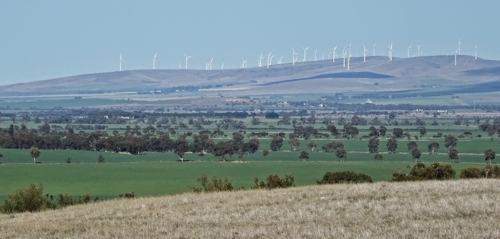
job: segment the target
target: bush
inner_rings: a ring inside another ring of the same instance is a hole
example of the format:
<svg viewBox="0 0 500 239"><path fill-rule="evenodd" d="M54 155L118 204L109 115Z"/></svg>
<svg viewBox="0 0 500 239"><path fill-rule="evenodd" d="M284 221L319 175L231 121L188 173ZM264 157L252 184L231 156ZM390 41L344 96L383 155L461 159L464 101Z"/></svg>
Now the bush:
<svg viewBox="0 0 500 239"><path fill-rule="evenodd" d="M344 171L342 172L328 172L323 176L322 180L316 180L317 185L318 184L331 184L350 183L369 183L373 182L370 176L367 175L362 173L357 173L350 171Z"/></svg>
<svg viewBox="0 0 500 239"><path fill-rule="evenodd" d="M202 188L198 188L192 187L192 188L194 192L209 192L228 191L232 191L233 189L232 183L226 178L218 178L214 176L212 179L208 179L207 175L203 174L201 177L197 179L197 182L201 184Z"/></svg>
<svg viewBox="0 0 500 239"><path fill-rule="evenodd" d="M285 175L285 177L281 179L278 175L269 175L266 180L266 182L261 181L260 183L258 178L254 178L254 181L255 185L252 189L267 189L286 188L295 186L294 183L294 179L293 175Z"/></svg>
<svg viewBox="0 0 500 239"><path fill-rule="evenodd" d="M135 198L135 196L134 192L130 192L132 193L119 194L119 197L122 198L127 198L132 199L130 198Z"/></svg>
<svg viewBox="0 0 500 239"><path fill-rule="evenodd" d="M422 163L417 163L411 170L409 174L402 172L394 172L393 177L391 181L412 181L435 180L446 180L453 179L456 173L452 168L451 165L441 165L438 163L434 163L427 167Z"/></svg>
<svg viewBox="0 0 500 239"><path fill-rule="evenodd" d="M483 169L482 169L471 167L465 169L461 171L460 176L461 179L483 178L500 178L500 168L496 165L494 166L488 165Z"/></svg>
<svg viewBox="0 0 500 239"><path fill-rule="evenodd" d="M98 163L104 163L105 159L104 158L101 154L99 154L98 159Z"/></svg>
<svg viewBox="0 0 500 239"><path fill-rule="evenodd" d="M37 212L46 209L55 208L55 205L47 197L43 197L43 185L38 185L32 184L25 189L20 189L9 195L7 199L4 200L4 205L0 208L2 212L9 213L34 212Z"/></svg>

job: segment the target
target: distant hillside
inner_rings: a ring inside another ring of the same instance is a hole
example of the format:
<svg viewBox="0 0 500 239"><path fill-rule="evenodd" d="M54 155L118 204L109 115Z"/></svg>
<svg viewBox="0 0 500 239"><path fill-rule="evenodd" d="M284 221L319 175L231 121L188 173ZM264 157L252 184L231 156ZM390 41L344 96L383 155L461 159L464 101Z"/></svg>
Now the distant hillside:
<svg viewBox="0 0 500 239"><path fill-rule="evenodd" d="M290 64L273 65L269 67L220 70L137 70L88 74L40 81L2 86L0 92L4 94L32 94L116 92L162 90L166 91L184 87L209 91L223 91L238 94L321 93L345 91L392 91L412 89L417 89L423 86L439 86L443 91L462 85L474 88L474 84L481 84L500 80L500 61L487 60L481 59L475 60L470 56L459 56L456 66L454 62L454 56L432 56L408 58L395 58L391 62L385 57L368 57L365 63L362 57L351 58L350 69L344 68L342 59L305 62Z"/></svg>
<svg viewBox="0 0 500 239"><path fill-rule="evenodd" d="M162 197L115 200L67 207L59 210L8 215L0 213L0 238L215 238L500 238L500 206L500 189L498 180L494 179L434 181L399 183L348 184L300 187L287 189L267 190L253 190L200 194L191 193Z"/></svg>

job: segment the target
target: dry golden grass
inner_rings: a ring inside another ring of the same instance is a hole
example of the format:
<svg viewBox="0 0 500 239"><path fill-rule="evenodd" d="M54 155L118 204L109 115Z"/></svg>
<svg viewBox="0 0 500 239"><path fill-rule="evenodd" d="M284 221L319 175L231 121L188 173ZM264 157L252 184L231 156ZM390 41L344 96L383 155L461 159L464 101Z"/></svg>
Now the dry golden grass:
<svg viewBox="0 0 500 239"><path fill-rule="evenodd" d="M203 194L186 194L152 198L124 199L69 207L61 210L10 215L0 215L0 238L500 238L500 180L481 180L439 181L403 183L382 183L351 185L333 185L301 187L279 190L257 190Z"/></svg>

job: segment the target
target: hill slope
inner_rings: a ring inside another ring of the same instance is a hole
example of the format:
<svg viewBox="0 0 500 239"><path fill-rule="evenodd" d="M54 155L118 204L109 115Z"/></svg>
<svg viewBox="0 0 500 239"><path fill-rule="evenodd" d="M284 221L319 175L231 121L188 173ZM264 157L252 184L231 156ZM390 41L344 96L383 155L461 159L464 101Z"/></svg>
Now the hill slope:
<svg viewBox="0 0 500 239"><path fill-rule="evenodd" d="M500 238L500 203L500 180L475 180L439 181L402 183L382 183L351 185L335 185L300 187L282 190L255 190L206 194L186 194L154 198L146 198L117 200L70 207L55 211L9 215L0 215L0 237L53 238L310 238L489 238Z"/></svg>
<svg viewBox="0 0 500 239"><path fill-rule="evenodd" d="M301 62L294 65L290 64L273 65L269 68L256 68L217 70L137 70L89 74L48 80L2 86L0 92L4 94L13 93L34 94L43 93L110 92L135 91L161 89L183 86L218 86L208 91L234 91L240 94L297 93L311 92L354 91L368 91L403 90L435 85L445 89L459 85L473 86L475 84L500 80L499 72L500 66L500 61L487 60L481 59L475 60L470 56L459 56L456 66L454 62L454 56L433 56L409 58L395 58L391 62L385 57L367 57L367 61L363 62L363 57L353 57L350 62L350 70L344 69L342 59L305 62Z"/></svg>

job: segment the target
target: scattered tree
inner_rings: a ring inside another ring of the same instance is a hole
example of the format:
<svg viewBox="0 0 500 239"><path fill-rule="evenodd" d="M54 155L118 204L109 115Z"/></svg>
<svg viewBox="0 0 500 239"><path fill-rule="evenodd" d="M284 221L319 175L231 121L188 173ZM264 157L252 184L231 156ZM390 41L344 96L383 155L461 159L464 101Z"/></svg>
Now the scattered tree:
<svg viewBox="0 0 500 239"><path fill-rule="evenodd" d="M488 164L491 164L492 160L496 159L495 158L495 151L492 150L492 149L488 149L484 151L485 158L485 162L486 160Z"/></svg>
<svg viewBox="0 0 500 239"><path fill-rule="evenodd" d="M269 150L263 150L263 155L267 161L267 157L269 154Z"/></svg>
<svg viewBox="0 0 500 239"><path fill-rule="evenodd" d="M299 159L302 159L304 161L309 159L309 153L307 151L303 150L300 152Z"/></svg>
<svg viewBox="0 0 500 239"><path fill-rule="evenodd" d="M314 150L317 146L316 142L312 141L308 143L307 146L307 147L311 149L311 152L314 152Z"/></svg>
<svg viewBox="0 0 500 239"><path fill-rule="evenodd" d="M435 154L435 151L440 148L438 147L440 146L438 142L433 142L428 145L428 149L429 153L434 154Z"/></svg>
<svg viewBox="0 0 500 239"><path fill-rule="evenodd" d="M418 162L419 158L420 158L421 154L420 150L418 148L414 148L411 152L412 158L416 161L414 162Z"/></svg>
<svg viewBox="0 0 500 239"><path fill-rule="evenodd" d="M450 160L455 163L458 161L458 152L456 148L450 148L448 154Z"/></svg>
<svg viewBox="0 0 500 239"><path fill-rule="evenodd" d="M30 155L33 159L35 165L36 163L36 159L40 156L41 152L40 152L39 148L35 147L32 147L30 150Z"/></svg>
<svg viewBox="0 0 500 239"><path fill-rule="evenodd" d="M370 153L376 153L378 152L379 140L376 138L372 137L372 139L371 137L368 143L368 148Z"/></svg>
<svg viewBox="0 0 500 239"><path fill-rule="evenodd" d="M377 153L376 155L375 153L374 160L377 161L382 161L383 159L383 155L379 153Z"/></svg>
<svg viewBox="0 0 500 239"><path fill-rule="evenodd" d="M456 148L457 144L457 138L455 136L451 135L446 135L445 138L445 146L446 148L450 148L451 147Z"/></svg>
<svg viewBox="0 0 500 239"><path fill-rule="evenodd" d="M362 173L357 173L350 171L344 171L342 172L329 172L325 173L325 174L321 180L316 180L317 185L318 184L327 184L358 183L369 183L373 182L371 178L367 175Z"/></svg>
<svg viewBox="0 0 500 239"><path fill-rule="evenodd" d="M98 163L104 163L105 160L103 156L101 155L103 154L99 154L98 158L97 162L98 160Z"/></svg>
<svg viewBox="0 0 500 239"><path fill-rule="evenodd" d="M344 148L340 148L335 151L336 155L342 163L343 162L344 162L347 157L347 153L345 149Z"/></svg>
<svg viewBox="0 0 500 239"><path fill-rule="evenodd" d="M386 147L387 145L387 149L389 154L394 154L396 150L398 145L396 139L390 138L387 142Z"/></svg>

